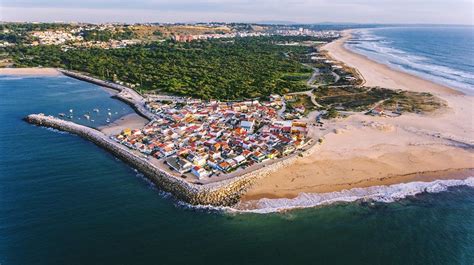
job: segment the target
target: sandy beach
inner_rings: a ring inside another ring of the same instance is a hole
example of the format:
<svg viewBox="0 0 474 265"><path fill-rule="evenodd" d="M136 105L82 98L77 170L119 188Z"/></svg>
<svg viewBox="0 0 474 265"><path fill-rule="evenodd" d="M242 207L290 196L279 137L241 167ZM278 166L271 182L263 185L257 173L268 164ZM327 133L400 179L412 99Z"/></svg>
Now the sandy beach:
<svg viewBox="0 0 474 265"><path fill-rule="evenodd" d="M49 76L56 76L61 74L57 69L53 68L0 68L0 75L19 75L28 76L28 75L32 76L36 75Z"/></svg>
<svg viewBox="0 0 474 265"><path fill-rule="evenodd" d="M121 133L125 128L136 129L141 128L150 121L148 121L148 120L139 115L135 113L131 113L120 118L105 126L99 127L98 129L107 135L115 135Z"/></svg>
<svg viewBox="0 0 474 265"><path fill-rule="evenodd" d="M294 198L303 193L315 193L332 192L359 187L364 187L440 179L456 179L474 176L474 136L474 97L466 95L456 90L404 73L392 69L346 49L343 44L350 36L350 32L346 32L344 37L322 47L332 58L358 70L365 80L365 85L421 92L429 92L446 101L448 107L435 113L422 115L416 114L405 114L396 118L367 116L362 114L356 114L344 119L339 119L326 123L326 130L317 132L325 138L323 142L312 155L302 158L293 164L258 181L250 189L242 199L243 203L248 205L262 198Z"/></svg>

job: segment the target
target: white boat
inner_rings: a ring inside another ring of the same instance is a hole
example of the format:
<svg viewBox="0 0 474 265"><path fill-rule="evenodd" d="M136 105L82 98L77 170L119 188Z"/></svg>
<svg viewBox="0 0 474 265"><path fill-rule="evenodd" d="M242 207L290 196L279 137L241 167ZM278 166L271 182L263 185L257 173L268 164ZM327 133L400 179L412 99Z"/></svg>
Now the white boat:
<svg viewBox="0 0 474 265"><path fill-rule="evenodd" d="M70 109L69 112L72 113L73 111L73 109Z"/></svg>
<svg viewBox="0 0 474 265"><path fill-rule="evenodd" d="M108 115L111 116L113 114L110 112L108 112Z"/></svg>
<svg viewBox="0 0 474 265"><path fill-rule="evenodd" d="M63 113L59 113L60 118L61 117L64 117L66 115Z"/></svg>
<svg viewBox="0 0 474 265"><path fill-rule="evenodd" d="M90 118L90 116L86 114L84 116L88 121Z"/></svg>
<svg viewBox="0 0 474 265"><path fill-rule="evenodd" d="M100 109L96 108L94 109L93 110L93 111L98 113L100 111L98 110Z"/></svg>

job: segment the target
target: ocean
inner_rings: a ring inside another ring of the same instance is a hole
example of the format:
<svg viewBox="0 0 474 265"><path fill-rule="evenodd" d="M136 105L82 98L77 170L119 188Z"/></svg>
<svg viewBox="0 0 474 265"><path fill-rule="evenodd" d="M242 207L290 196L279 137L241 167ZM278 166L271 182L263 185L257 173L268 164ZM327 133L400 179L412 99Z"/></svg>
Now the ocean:
<svg viewBox="0 0 474 265"><path fill-rule="evenodd" d="M458 89L469 94L474 94L474 27L465 26L461 27L450 26L452 27L398 27L363 29L355 30L352 39L345 45L351 50L398 70L410 73L431 81Z"/></svg>
<svg viewBox="0 0 474 265"><path fill-rule="evenodd" d="M282 212L258 213L242 213L215 209L190 207L175 200L172 196L158 190L138 172L99 147L75 135L30 125L21 119L28 114L41 112L54 115L72 112L74 121L91 126L105 125L110 111L112 120L133 111L125 104L112 98L110 93L98 86L66 77L36 77L0 76L0 265L61 264L474 264L474 188L466 186L447 186L443 183L411 193L406 187L391 188L387 194L398 200L350 201ZM91 115L90 120L85 120L83 114Z"/></svg>

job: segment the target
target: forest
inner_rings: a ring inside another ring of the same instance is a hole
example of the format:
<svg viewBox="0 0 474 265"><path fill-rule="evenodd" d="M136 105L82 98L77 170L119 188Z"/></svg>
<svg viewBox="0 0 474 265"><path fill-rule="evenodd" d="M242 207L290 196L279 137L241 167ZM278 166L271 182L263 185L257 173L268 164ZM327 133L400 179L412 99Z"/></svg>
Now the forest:
<svg viewBox="0 0 474 265"><path fill-rule="evenodd" d="M194 41L190 43L177 43L169 41L135 45L117 49L83 48L64 49L59 46L30 46L22 45L5 48L12 59L15 67L58 67L85 72L102 79L127 82L135 85L139 91L152 91L184 96L190 96L205 99L234 100L239 99L263 97L273 93L281 94L308 89L304 79L310 76L311 69L300 63L307 58L307 54L313 51L311 45L283 45L295 41L308 41L313 39L298 37L279 37L240 38L199 41Z"/></svg>

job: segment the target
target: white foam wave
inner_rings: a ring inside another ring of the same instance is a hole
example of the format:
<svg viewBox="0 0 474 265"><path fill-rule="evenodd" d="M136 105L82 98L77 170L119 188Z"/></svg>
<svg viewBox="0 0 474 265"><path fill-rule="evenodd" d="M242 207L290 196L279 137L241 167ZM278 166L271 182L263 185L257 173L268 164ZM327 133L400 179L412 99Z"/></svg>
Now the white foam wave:
<svg viewBox="0 0 474 265"><path fill-rule="evenodd" d="M50 131L60 134L69 134L68 132L56 129L49 127L41 127L43 128L49 131Z"/></svg>
<svg viewBox="0 0 474 265"><path fill-rule="evenodd" d="M222 209L235 212L269 213L301 208L307 208L336 203L341 202L370 201L389 203L394 202L407 197L423 193L437 193L445 191L450 187L457 186L465 186L474 187L474 176L463 180L438 180L430 182L416 182L397 184L386 186L376 186L365 188L356 188L337 192L323 193L302 193L294 199L261 199L256 204L256 208L249 210L243 210L224 208Z"/></svg>
<svg viewBox="0 0 474 265"><path fill-rule="evenodd" d="M0 75L0 80L21 80L25 78L26 77L18 76L4 75Z"/></svg>
<svg viewBox="0 0 474 265"><path fill-rule="evenodd" d="M428 58L407 53L399 49L390 46L391 42L381 37L377 36L370 30L360 30L354 36L354 42L348 43L346 46L353 51L369 57L374 60L400 70L446 85L461 89L466 92L473 94L474 74L467 72L450 68L446 66L436 64Z"/></svg>

